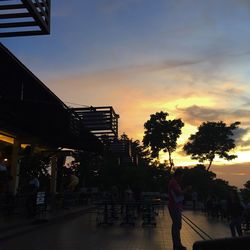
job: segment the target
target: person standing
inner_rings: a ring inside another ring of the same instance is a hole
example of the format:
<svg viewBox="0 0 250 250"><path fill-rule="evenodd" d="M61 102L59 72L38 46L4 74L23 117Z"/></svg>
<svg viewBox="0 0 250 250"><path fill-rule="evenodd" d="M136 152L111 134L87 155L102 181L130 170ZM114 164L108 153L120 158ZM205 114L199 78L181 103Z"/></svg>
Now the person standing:
<svg viewBox="0 0 250 250"><path fill-rule="evenodd" d="M195 191L193 191L192 194L192 199L193 207L193 211L195 211L197 207L198 193Z"/></svg>
<svg viewBox="0 0 250 250"><path fill-rule="evenodd" d="M174 173L173 177L170 181L168 187L168 194L169 200L168 205L169 211L172 221L172 229L171 229L173 245L173 250L187 250L185 249L187 248L182 245L181 240L180 233L182 225L182 213L183 205L182 205L184 198L184 193L182 190L180 185L183 177L183 170L181 169L176 169Z"/></svg>
<svg viewBox="0 0 250 250"><path fill-rule="evenodd" d="M73 173L71 173L69 183L67 187L69 191L73 192L75 191L77 186L78 186L79 182L79 178Z"/></svg>
<svg viewBox="0 0 250 250"><path fill-rule="evenodd" d="M32 176L32 177L28 183L28 194L27 198L26 203L27 216L29 217L33 217L35 216L37 211L36 210L36 205L37 193L40 187L40 183L36 174Z"/></svg>

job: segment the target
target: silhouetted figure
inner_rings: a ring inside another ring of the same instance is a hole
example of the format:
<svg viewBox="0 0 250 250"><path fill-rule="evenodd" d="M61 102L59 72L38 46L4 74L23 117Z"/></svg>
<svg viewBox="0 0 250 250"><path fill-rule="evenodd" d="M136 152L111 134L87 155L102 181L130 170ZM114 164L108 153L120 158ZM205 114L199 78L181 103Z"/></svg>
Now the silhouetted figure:
<svg viewBox="0 0 250 250"><path fill-rule="evenodd" d="M111 188L111 197L112 201L117 201L119 198L119 188L118 190L117 186L113 185Z"/></svg>
<svg viewBox="0 0 250 250"><path fill-rule="evenodd" d="M195 212L197 205L198 195L199 194L195 191L192 192L192 197L193 209Z"/></svg>
<svg viewBox="0 0 250 250"><path fill-rule="evenodd" d="M241 224L243 211L243 207L237 194L235 191L231 191L230 194L228 201L228 211L230 218L230 224L229 224L231 231L232 236L235 237L236 235L236 230L238 234L238 236L242 236L242 231Z"/></svg>
<svg viewBox="0 0 250 250"><path fill-rule="evenodd" d="M5 190L5 186L8 174L6 166L2 163L0 161L0 195L2 192L3 194Z"/></svg>
<svg viewBox="0 0 250 250"><path fill-rule="evenodd" d="M67 187L68 190L72 192L75 191L75 190L79 183L79 179L76 175L72 173L69 178L69 183Z"/></svg>
<svg viewBox="0 0 250 250"><path fill-rule="evenodd" d="M133 191L131 190L130 186L128 186L124 193L124 200L128 202L133 201L134 201Z"/></svg>
<svg viewBox="0 0 250 250"><path fill-rule="evenodd" d="M212 213L213 217L219 218L220 208L220 203L217 197L215 195L213 198L213 204L212 209L213 209Z"/></svg>
<svg viewBox="0 0 250 250"><path fill-rule="evenodd" d="M221 201L220 199L220 206L221 212L220 210L221 218L221 219L225 219L228 218L228 213L227 209L228 205L227 206L227 201L226 199L222 199Z"/></svg>
<svg viewBox="0 0 250 250"><path fill-rule="evenodd" d="M245 215L244 213L245 221L246 226L245 224L245 230L248 231L250 230L250 203L247 203L245 209Z"/></svg>
<svg viewBox="0 0 250 250"><path fill-rule="evenodd" d="M186 247L182 246L180 235L180 231L182 226L182 211L183 207L182 203L184 199L184 193L181 188L180 184L182 180L183 176L183 172L182 169L176 169L176 170L173 177L170 181L168 187L168 191L169 201L168 205L169 211L172 221L172 231L173 250L186 250Z"/></svg>
<svg viewBox="0 0 250 250"><path fill-rule="evenodd" d="M14 209L15 203L15 199L12 188L13 182L13 177L10 175L8 175L7 178L5 185L5 197L4 201L5 205L5 211L4 211L6 215L11 215Z"/></svg>
<svg viewBox="0 0 250 250"><path fill-rule="evenodd" d="M37 193L39 189L40 185L40 183L37 177L35 176L33 176L28 183L28 196L26 202L26 207L28 215L28 217L32 217L36 215L36 203Z"/></svg>
<svg viewBox="0 0 250 250"><path fill-rule="evenodd" d="M211 203L213 203L212 198L213 197L209 196L206 201L206 212L208 216L212 215L212 208L213 204Z"/></svg>

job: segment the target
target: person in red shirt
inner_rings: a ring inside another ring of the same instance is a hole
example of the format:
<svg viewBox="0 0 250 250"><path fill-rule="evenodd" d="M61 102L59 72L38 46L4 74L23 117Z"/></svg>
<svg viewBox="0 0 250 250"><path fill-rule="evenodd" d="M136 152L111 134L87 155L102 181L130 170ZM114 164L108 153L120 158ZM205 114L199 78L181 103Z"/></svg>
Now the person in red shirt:
<svg viewBox="0 0 250 250"><path fill-rule="evenodd" d="M169 197L168 205L169 211L172 221L172 231L171 229L173 245L173 250L187 250L185 249L187 248L182 245L180 236L180 232L182 225L182 211L183 207L184 191L183 192L180 185L183 177L183 170L181 169L176 169L174 173L173 177L170 181L168 187L168 199Z"/></svg>

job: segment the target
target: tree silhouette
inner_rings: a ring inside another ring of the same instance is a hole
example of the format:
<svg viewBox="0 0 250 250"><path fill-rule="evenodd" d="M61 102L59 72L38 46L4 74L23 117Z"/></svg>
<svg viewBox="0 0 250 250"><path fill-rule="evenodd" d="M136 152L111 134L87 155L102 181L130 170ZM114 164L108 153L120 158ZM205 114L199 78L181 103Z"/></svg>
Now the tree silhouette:
<svg viewBox="0 0 250 250"><path fill-rule="evenodd" d="M248 180L244 185L245 188L249 190L250 190L250 180Z"/></svg>
<svg viewBox="0 0 250 250"><path fill-rule="evenodd" d="M184 125L184 123L179 119L168 120L166 119L169 114L166 112L161 111L151 115L149 120L144 124L145 131L144 132L143 145L151 147L151 154L153 158L159 157L159 152L162 150L168 153L170 169L174 166L173 160L171 156L176 149L177 145L177 140L181 134L181 130Z"/></svg>
<svg viewBox="0 0 250 250"><path fill-rule="evenodd" d="M248 180L243 186L245 187L241 189L241 193L245 202L246 202L246 204L250 202L250 180Z"/></svg>
<svg viewBox="0 0 250 250"><path fill-rule="evenodd" d="M235 141L233 137L234 133L232 132L239 127L240 122L231 123L228 127L224 122L220 121L221 122L205 122L199 127L197 132L189 137L189 141L184 145L184 151L194 159L198 160L200 162L208 161L209 163L207 170L209 170L216 155L223 159L230 160L237 158L237 155L229 154L229 151L235 148Z"/></svg>

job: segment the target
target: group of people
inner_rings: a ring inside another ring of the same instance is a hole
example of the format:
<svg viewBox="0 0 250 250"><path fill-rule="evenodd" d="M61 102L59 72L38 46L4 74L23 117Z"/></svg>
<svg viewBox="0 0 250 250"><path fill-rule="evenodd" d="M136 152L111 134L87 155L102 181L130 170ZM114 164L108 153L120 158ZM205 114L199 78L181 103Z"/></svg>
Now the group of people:
<svg viewBox="0 0 250 250"><path fill-rule="evenodd" d="M1 207L4 213L11 214L14 210L17 205L18 207L18 198L14 195L13 188L13 179L8 170L3 164L0 164L0 197ZM45 191L41 185L39 178L37 174L33 173L23 184L21 187L22 192L26 195L25 202L25 209L28 217L32 217L36 215L36 208L37 192L43 190L41 191ZM79 184L79 178L75 175L72 172L68 177L65 184L65 191L70 192L74 192Z"/></svg>
<svg viewBox="0 0 250 250"><path fill-rule="evenodd" d="M217 218L226 219L230 221L229 226L230 224L231 233L233 237L236 236L236 232L239 236L242 236L242 227L241 229L242 221L243 217L245 221L248 220L249 215L248 217L249 210L241 200L237 192L238 191L231 191L227 199L219 199L215 196L209 196L205 202L204 207L204 213L205 211L208 216L211 216Z"/></svg>
<svg viewBox="0 0 250 250"><path fill-rule="evenodd" d="M117 201L132 202L134 201L138 202L142 200L142 193L140 189L132 188L129 185L124 189L123 190L119 189L116 185L114 185L108 189L104 189L103 186L100 190L101 195L102 197L100 198L104 200Z"/></svg>
<svg viewBox="0 0 250 250"><path fill-rule="evenodd" d="M237 191L231 191L227 200L223 200L220 202L214 197L209 197L205 205L205 211L210 215L215 216L219 216L219 214L228 218L232 237L239 236L243 235L241 224L242 226L242 218L244 213L247 209L239 197ZM168 205L169 211L172 221L172 232L173 250L184 250L187 248L182 245L181 240L180 233L182 225L182 215L184 195L186 191L191 191L189 186L186 190L182 190L181 186L181 182L183 177L183 169L176 169L172 179L170 181L168 187L168 193L169 201ZM192 196L193 205L193 209L196 209L197 195L196 191Z"/></svg>

